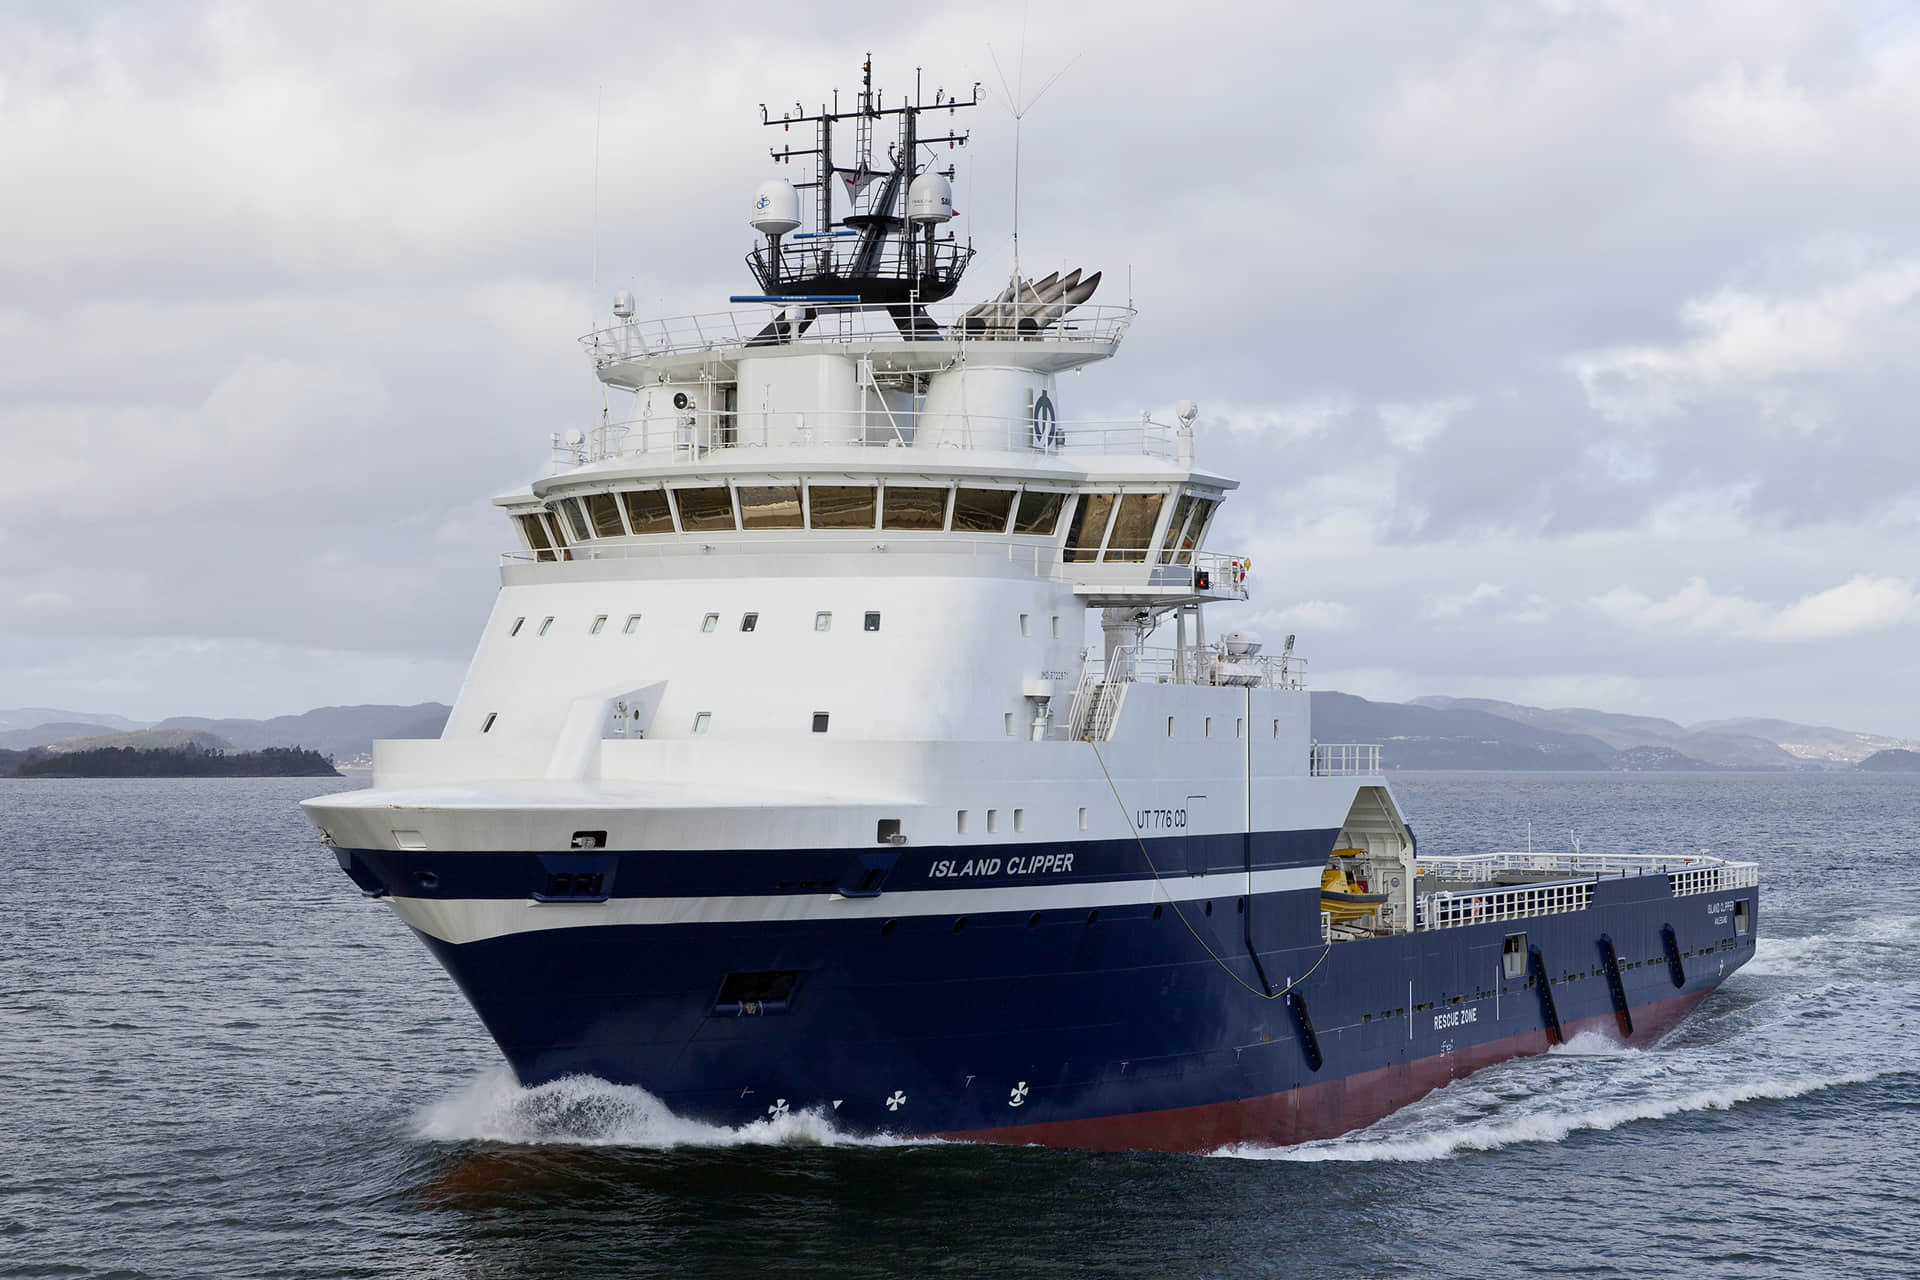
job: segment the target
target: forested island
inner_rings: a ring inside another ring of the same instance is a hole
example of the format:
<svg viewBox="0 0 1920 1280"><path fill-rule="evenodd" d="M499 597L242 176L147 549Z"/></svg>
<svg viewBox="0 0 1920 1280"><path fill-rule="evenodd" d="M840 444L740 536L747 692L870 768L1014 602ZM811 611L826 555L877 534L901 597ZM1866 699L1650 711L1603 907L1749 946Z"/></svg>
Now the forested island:
<svg viewBox="0 0 1920 1280"><path fill-rule="evenodd" d="M270 747L255 751L232 752L190 744L176 748L103 747L58 753L31 751L18 754L10 774L15 777L100 778L156 777L340 777L330 758L303 748Z"/></svg>

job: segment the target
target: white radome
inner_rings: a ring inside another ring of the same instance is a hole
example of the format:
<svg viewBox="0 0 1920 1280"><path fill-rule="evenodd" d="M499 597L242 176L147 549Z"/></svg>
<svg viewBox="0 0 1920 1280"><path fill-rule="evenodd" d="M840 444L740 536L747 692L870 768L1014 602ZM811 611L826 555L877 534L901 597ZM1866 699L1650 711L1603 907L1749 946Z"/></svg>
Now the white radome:
<svg viewBox="0 0 1920 1280"><path fill-rule="evenodd" d="M770 236L783 235L798 228L801 224L798 193L790 182L776 177L760 184L754 198L750 223L757 231Z"/></svg>

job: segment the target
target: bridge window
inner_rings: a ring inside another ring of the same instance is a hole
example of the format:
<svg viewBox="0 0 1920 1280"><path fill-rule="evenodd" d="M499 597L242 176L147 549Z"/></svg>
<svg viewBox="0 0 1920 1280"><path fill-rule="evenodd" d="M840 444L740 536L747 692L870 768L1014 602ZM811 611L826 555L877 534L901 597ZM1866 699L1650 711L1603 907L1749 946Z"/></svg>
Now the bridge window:
<svg viewBox="0 0 1920 1280"><path fill-rule="evenodd" d="M736 524L730 489L723 485L719 486L677 489L670 491L679 511L681 528L687 532L706 532L735 530Z"/></svg>
<svg viewBox="0 0 1920 1280"><path fill-rule="evenodd" d="M610 493L596 493L587 496L584 500L587 506L595 536L606 538L621 537L626 533L615 497Z"/></svg>
<svg viewBox="0 0 1920 1280"><path fill-rule="evenodd" d="M1144 562L1164 499L1161 493L1125 494L1120 503L1107 544L1106 560L1111 561Z"/></svg>
<svg viewBox="0 0 1920 1280"><path fill-rule="evenodd" d="M1191 493L1180 496L1168 523L1158 562L1165 564L1174 562L1174 554L1197 500Z"/></svg>
<svg viewBox="0 0 1920 1280"><path fill-rule="evenodd" d="M956 532L1002 533L1006 531L1015 496L1013 490L981 489L961 487L956 492L953 509L952 529Z"/></svg>
<svg viewBox="0 0 1920 1280"><path fill-rule="evenodd" d="M805 527L798 485L737 485L742 527L746 529L799 529Z"/></svg>
<svg viewBox="0 0 1920 1280"><path fill-rule="evenodd" d="M937 531L945 526L949 490L944 487L918 486L900 486L889 484L884 488L882 527L889 530L912 531Z"/></svg>
<svg viewBox="0 0 1920 1280"><path fill-rule="evenodd" d="M588 540L592 535L587 519L577 499L563 499L557 505L564 514L576 540Z"/></svg>
<svg viewBox="0 0 1920 1280"><path fill-rule="evenodd" d="M662 489L626 491L622 495L628 521L634 534L667 534L675 531L672 514L666 494Z"/></svg>
<svg viewBox="0 0 1920 1280"><path fill-rule="evenodd" d="M1188 521L1179 543L1179 550L1175 558L1175 563L1183 564L1190 563L1194 551L1200 545L1213 512L1219 503L1215 499L1197 499L1194 510Z"/></svg>
<svg viewBox="0 0 1920 1280"><path fill-rule="evenodd" d="M537 553L537 559L543 561L551 561L555 559L550 541L541 517L535 513L515 517L521 529L523 538L529 548Z"/></svg>
<svg viewBox="0 0 1920 1280"><path fill-rule="evenodd" d="M1080 496L1070 523L1064 558L1069 562L1098 560L1116 495L1109 493L1084 493Z"/></svg>
<svg viewBox="0 0 1920 1280"><path fill-rule="evenodd" d="M1059 517L1066 495L1061 492L1026 490L1021 494L1011 531L1017 534L1031 534L1051 536L1057 531Z"/></svg>
<svg viewBox="0 0 1920 1280"><path fill-rule="evenodd" d="M808 487L808 502L812 527L816 529L871 529L875 527L877 514L876 489L872 486L816 485Z"/></svg>

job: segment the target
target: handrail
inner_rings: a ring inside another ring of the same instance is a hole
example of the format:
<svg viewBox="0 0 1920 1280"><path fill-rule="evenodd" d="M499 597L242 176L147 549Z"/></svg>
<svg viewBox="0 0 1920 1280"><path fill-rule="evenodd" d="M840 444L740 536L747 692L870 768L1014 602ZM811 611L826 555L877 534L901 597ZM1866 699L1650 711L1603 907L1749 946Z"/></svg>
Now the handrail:
<svg viewBox="0 0 1920 1280"><path fill-rule="evenodd" d="M1314 743L1310 753L1310 776L1375 776L1380 774L1380 746L1376 744L1326 744Z"/></svg>
<svg viewBox="0 0 1920 1280"><path fill-rule="evenodd" d="M1651 854L1598 854L1544 851L1540 852L1505 852L1418 859L1419 870L1438 878L1466 881L1489 880L1501 872L1519 871L1567 874L1616 875L1662 873L1674 874L1709 868L1753 869L1757 874L1757 864L1733 862L1704 853L1695 855Z"/></svg>
<svg viewBox="0 0 1920 1280"><path fill-rule="evenodd" d="M1306 659L1296 654L1268 655L1230 655L1221 644L1191 646L1184 650L1147 646L1117 645L1107 657L1087 656L1083 683L1108 684L1144 683L1167 684L1222 685L1295 690L1303 689ZM1235 557L1217 557L1231 561Z"/></svg>
<svg viewBox="0 0 1920 1280"><path fill-rule="evenodd" d="M1246 558L1211 552L1191 552L1189 563L1157 564L1143 562L1097 563L1067 560L1053 540L1011 535L971 538L938 532L846 531L812 531L800 537L736 531L700 534L662 534L616 540L589 540L549 549L515 549L500 553L502 565L598 560L661 559L697 556L813 556L880 554L924 554L1003 558L1042 578L1089 591L1137 591L1171 598L1198 595L1209 599L1248 599L1243 572L1232 568ZM1305 660L1295 656L1290 662L1302 667Z"/></svg>
<svg viewBox="0 0 1920 1280"><path fill-rule="evenodd" d="M633 319L586 334L580 340L599 368L622 362L749 347L834 346L858 347L900 343L929 348L944 342L959 347L982 343L1075 343L1117 347L1137 313L1130 307L1081 304L1048 326L1015 332L999 326L970 331L964 322L971 305L946 301L919 307L938 328L938 337L909 339L900 333L887 311L852 305L814 306L815 317L804 332L770 342L762 336L783 313L777 309L734 310L646 320Z"/></svg>
<svg viewBox="0 0 1920 1280"><path fill-rule="evenodd" d="M745 458L749 451L831 447L1012 452L1050 456L1093 454L1180 460L1186 447L1179 428L1144 415L1132 418L1061 420L971 412L936 413L890 406L876 396L870 404L855 406L715 409L709 406L667 411L597 424L574 444L553 436L553 474L587 464L628 457L671 457L692 461L722 453Z"/></svg>

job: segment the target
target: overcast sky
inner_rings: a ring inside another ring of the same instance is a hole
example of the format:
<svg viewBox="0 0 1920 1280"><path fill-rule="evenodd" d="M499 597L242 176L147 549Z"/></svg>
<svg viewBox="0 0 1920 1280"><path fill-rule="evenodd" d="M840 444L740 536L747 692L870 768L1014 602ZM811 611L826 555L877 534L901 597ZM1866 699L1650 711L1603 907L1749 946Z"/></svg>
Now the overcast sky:
<svg viewBox="0 0 1920 1280"><path fill-rule="evenodd" d="M384 3L376 5L0 5L0 701L134 715L274 715L329 703L452 700L512 533L486 499L544 472L548 433L585 424L596 394L575 340L593 322L595 111L599 119L599 294L631 288L644 315L716 310L746 286L747 201L771 166L757 110L852 88L869 47L883 91L985 84L955 189L983 297L1008 270L1013 127L994 61L1030 92L1067 66L1023 126L1022 264L1105 271L1101 302L1135 301L1142 312L1117 361L1063 387L1062 417L1121 416L1197 400L1200 459L1244 480L1211 542L1254 556L1256 602L1213 623L1299 634L1314 686L1395 699L1436 692L1700 719L1761 714L1920 737L1920 444L1920 22L1911 3L1770 3L864 5L817 17L812 6Z"/></svg>

